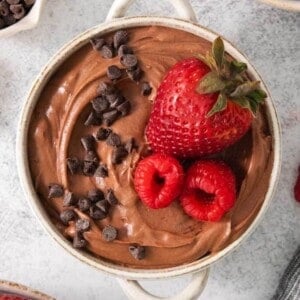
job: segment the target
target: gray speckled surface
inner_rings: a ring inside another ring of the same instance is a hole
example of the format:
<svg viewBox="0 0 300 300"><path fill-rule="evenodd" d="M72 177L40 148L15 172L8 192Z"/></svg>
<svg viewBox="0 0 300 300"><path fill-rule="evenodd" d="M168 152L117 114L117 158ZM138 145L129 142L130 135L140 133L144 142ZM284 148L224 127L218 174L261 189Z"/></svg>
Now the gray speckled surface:
<svg viewBox="0 0 300 300"><path fill-rule="evenodd" d="M215 265L212 269L208 284L201 299L261 300L270 299L289 259L300 242L300 208L293 199L292 190L296 175L297 166L300 162L300 76L300 15L286 12L268 7L255 1L239 0L194 0L192 2L200 23L224 35L248 56L261 74L269 87L277 106L282 126L283 138L283 156L282 171L278 188L273 201L264 219L253 234L233 253ZM44 231L31 211L20 187L15 164L15 143L18 115L30 86L40 70L51 56L65 43L77 34L94 25L103 22L108 11L111 1L52 0L47 2L42 14L42 18L37 28L0 41L0 193L0 278L20 282L50 294L59 299L124 299L124 295L116 280L81 263L61 249ZM129 15L174 13L165 2L156 0L144 0L138 2L130 8ZM187 283L189 276L168 281L149 281L142 284L159 295L168 295L168 291L177 291Z"/></svg>

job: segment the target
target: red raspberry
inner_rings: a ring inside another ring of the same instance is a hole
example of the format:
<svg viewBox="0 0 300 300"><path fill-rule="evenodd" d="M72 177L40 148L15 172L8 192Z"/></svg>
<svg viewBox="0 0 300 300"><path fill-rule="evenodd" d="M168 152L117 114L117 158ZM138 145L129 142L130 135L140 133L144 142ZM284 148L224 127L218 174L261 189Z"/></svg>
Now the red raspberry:
<svg viewBox="0 0 300 300"><path fill-rule="evenodd" d="M139 162L136 168L134 176L134 184L137 192L144 204L151 208L156 209L166 207L180 194L182 188L184 175L182 167L178 161L172 157L162 154L154 154L147 157Z"/></svg>
<svg viewBox="0 0 300 300"><path fill-rule="evenodd" d="M294 187L294 194L296 201L300 202L300 167L299 165L298 172L298 177L296 183Z"/></svg>
<svg viewBox="0 0 300 300"><path fill-rule="evenodd" d="M232 171L223 161L204 160L202 161L198 161L192 165L188 171L183 191L180 197L181 204L184 210L188 215L201 221L219 221L225 213L233 207L236 197L235 177Z"/></svg>

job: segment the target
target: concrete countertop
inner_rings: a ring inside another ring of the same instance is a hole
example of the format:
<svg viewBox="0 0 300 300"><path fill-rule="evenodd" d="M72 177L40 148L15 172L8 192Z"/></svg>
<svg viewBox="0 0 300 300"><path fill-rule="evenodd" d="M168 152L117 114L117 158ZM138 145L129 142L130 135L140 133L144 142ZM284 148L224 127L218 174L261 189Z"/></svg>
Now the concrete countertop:
<svg viewBox="0 0 300 300"><path fill-rule="evenodd" d="M287 264L300 241L300 209L294 201L292 191L300 159L300 90L299 86L300 66L300 47L299 43L300 15L272 8L255 1L215 0L191 0L200 23L222 34L244 52L263 77L270 90L277 107L282 127L283 141L283 152L282 171L279 183L274 199L263 220L254 233L233 253L212 267L208 284L201 299L218 300L261 300L270 299ZM49 59L62 46L73 37L88 28L103 22L112 1L52 0L47 2L43 10L40 22L36 28L0 41L0 209L0 279L16 281L40 290L59 299L124 299L125 297L116 279L83 264L68 254L49 237L32 213L20 187L15 161L15 144L18 116L34 78ZM175 14L166 1L150 0L139 0L130 9L128 15L150 14L154 15ZM191 277L187 276L167 281L148 281L142 284L157 295L166 296L182 289Z"/></svg>

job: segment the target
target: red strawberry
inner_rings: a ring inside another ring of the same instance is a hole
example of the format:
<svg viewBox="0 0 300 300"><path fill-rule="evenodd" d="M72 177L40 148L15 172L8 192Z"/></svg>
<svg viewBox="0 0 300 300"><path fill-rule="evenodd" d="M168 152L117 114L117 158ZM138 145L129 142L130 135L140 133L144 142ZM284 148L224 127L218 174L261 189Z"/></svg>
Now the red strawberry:
<svg viewBox="0 0 300 300"><path fill-rule="evenodd" d="M204 160L202 161L198 161L190 167L187 173L186 181L180 199L183 209L188 215L201 221L219 221L225 213L229 211L233 207L236 197L235 177L232 171L223 161Z"/></svg>
<svg viewBox="0 0 300 300"><path fill-rule="evenodd" d="M139 162L136 168L134 176L134 182L135 188L139 196L145 205L154 209L166 207L180 194L182 187L184 173L180 163L172 157L162 154L155 154L150 156L149 156Z"/></svg>
<svg viewBox="0 0 300 300"><path fill-rule="evenodd" d="M266 97L265 93L258 88L259 82L246 81L245 76L246 65L235 61L230 62L224 58L224 46L222 41L219 37L214 43L211 56L202 59L188 58L177 63L170 69L159 87L146 131L146 135L152 149L156 152L182 157L195 157L220 151L233 144L243 136L249 128L253 117L251 111L255 113L260 102Z"/></svg>
<svg viewBox="0 0 300 300"><path fill-rule="evenodd" d="M298 175L296 183L294 187L294 194L296 201L300 202L300 167L299 165L298 171Z"/></svg>
<svg viewBox="0 0 300 300"><path fill-rule="evenodd" d="M8 294L0 294L0 300L25 300L27 299L16 295Z"/></svg>

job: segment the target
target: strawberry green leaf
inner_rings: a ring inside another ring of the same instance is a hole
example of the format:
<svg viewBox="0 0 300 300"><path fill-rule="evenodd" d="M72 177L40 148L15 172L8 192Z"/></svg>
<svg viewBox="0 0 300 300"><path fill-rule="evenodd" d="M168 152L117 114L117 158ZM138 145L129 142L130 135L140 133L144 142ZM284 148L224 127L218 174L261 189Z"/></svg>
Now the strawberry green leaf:
<svg viewBox="0 0 300 300"><path fill-rule="evenodd" d="M244 62L232 61L230 64L231 69L235 74L239 74L245 71L246 69L247 71L247 64L243 63Z"/></svg>
<svg viewBox="0 0 300 300"><path fill-rule="evenodd" d="M199 59L205 64L212 70L216 69L215 68L215 63L212 57L207 53L206 56L202 55L203 54L198 54L198 59Z"/></svg>
<svg viewBox="0 0 300 300"><path fill-rule="evenodd" d="M198 85L196 91L201 94L205 94L212 93L220 91L224 89L226 85L225 84L215 72L210 72L207 74L200 80Z"/></svg>
<svg viewBox="0 0 300 300"><path fill-rule="evenodd" d="M255 81L251 82L252 81L247 81L242 84L238 86L237 87L234 92L233 92L229 95L234 98L240 98L245 96L251 92L258 89L259 83L259 81Z"/></svg>
<svg viewBox="0 0 300 300"><path fill-rule="evenodd" d="M213 115L218 112L220 112L226 109L227 105L227 98L225 94L221 93L220 93L217 99L217 100L209 112L208 111L207 117L211 117Z"/></svg>
<svg viewBox="0 0 300 300"><path fill-rule="evenodd" d="M251 109L251 111L254 113L252 114L256 114L256 113L258 109L259 103L250 99L249 102Z"/></svg>
<svg viewBox="0 0 300 300"><path fill-rule="evenodd" d="M264 101L264 100L267 96L267 95L263 90L259 89L255 90L247 94L247 97L256 101L255 102L259 103L258 104Z"/></svg>
<svg viewBox="0 0 300 300"><path fill-rule="evenodd" d="M224 45L223 40L219 37L215 39L212 45L212 55L216 63L216 66L220 69L221 69L223 65L224 53Z"/></svg>
<svg viewBox="0 0 300 300"><path fill-rule="evenodd" d="M221 71L222 75L223 76L227 79L230 80L231 78L231 67L230 62L225 59L223 61L223 66Z"/></svg>
<svg viewBox="0 0 300 300"><path fill-rule="evenodd" d="M246 97L239 97L241 98L232 99L230 100L244 108L250 109L251 111L251 107L250 102Z"/></svg>
<svg viewBox="0 0 300 300"><path fill-rule="evenodd" d="M199 54L198 58L210 68L211 72L202 77L197 86L196 91L202 94L206 94L219 92L218 99L210 111L206 116L211 116L217 112L221 111L227 107L227 101L232 101L244 108L249 109L254 115L259 106L267 96L265 92L259 88L259 81L250 81L246 74L247 66L245 63L237 61L225 55L225 48L222 40L219 36L212 44L212 49L204 55L203 54Z"/></svg>

